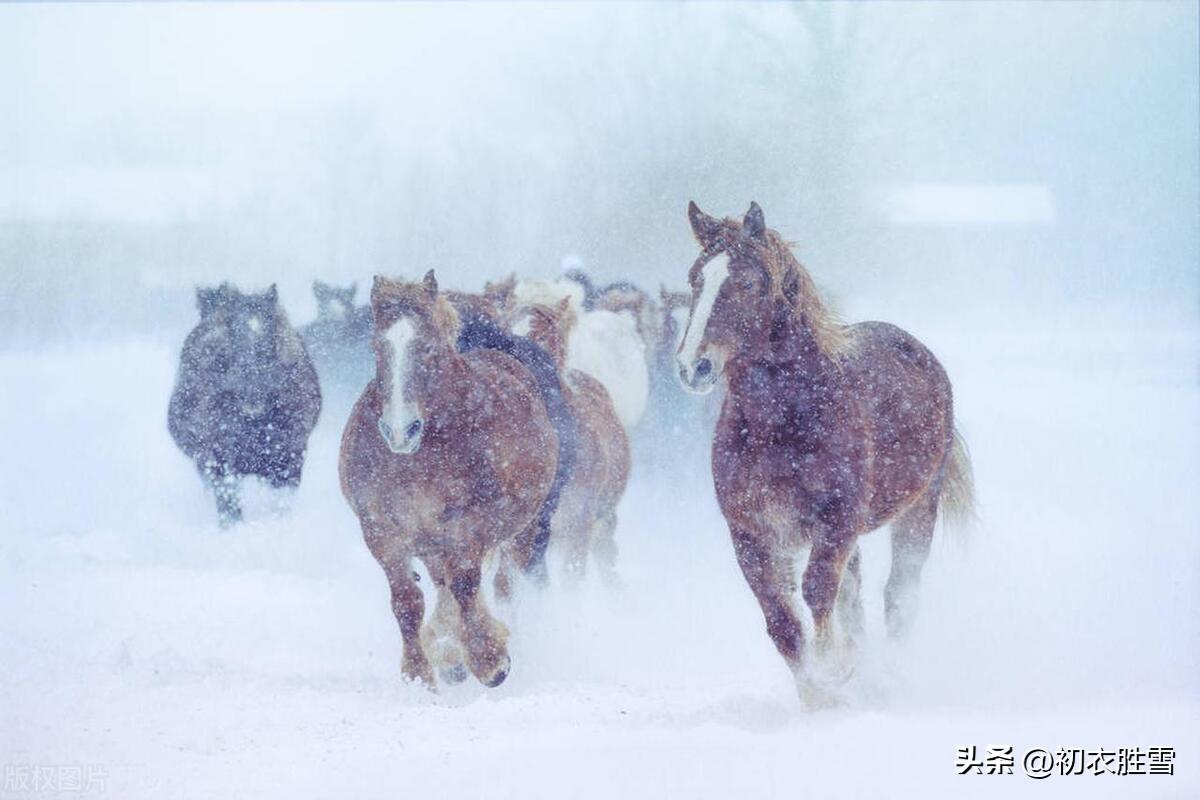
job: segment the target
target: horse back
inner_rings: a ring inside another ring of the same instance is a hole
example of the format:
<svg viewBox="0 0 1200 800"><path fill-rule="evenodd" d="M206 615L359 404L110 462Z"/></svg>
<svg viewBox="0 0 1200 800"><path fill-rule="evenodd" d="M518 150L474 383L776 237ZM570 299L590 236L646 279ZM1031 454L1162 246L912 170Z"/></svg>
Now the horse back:
<svg viewBox="0 0 1200 800"><path fill-rule="evenodd" d="M851 376L849 388L861 408L869 438L872 463L869 506L871 521L881 524L940 479L953 434L952 389L945 370L931 351L915 337L895 325L881 322L865 322L852 326L857 350L847 366Z"/></svg>

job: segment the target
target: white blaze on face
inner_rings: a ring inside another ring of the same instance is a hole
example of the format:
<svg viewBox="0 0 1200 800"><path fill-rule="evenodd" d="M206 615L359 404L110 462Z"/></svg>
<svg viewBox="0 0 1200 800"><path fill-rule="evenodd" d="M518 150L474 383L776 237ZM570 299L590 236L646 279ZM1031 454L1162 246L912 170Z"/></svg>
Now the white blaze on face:
<svg viewBox="0 0 1200 800"><path fill-rule="evenodd" d="M672 309L670 315L674 324L674 340L670 343L673 348L678 349L682 341L686 328L688 320L689 308L680 306Z"/></svg>
<svg viewBox="0 0 1200 800"><path fill-rule="evenodd" d="M257 334L261 333L263 326L261 318L256 315L251 315L248 319L248 326L253 334Z"/></svg>
<svg viewBox="0 0 1200 800"><path fill-rule="evenodd" d="M406 440L406 433L412 424L420 419L420 411L416 404L405 399L405 390L410 368L410 346L416 334L415 326L409 319L401 318L383 333L388 346L388 360L390 379L387 396L382 411L381 420L392 433L391 438L385 437L393 450L400 452Z"/></svg>
<svg viewBox="0 0 1200 800"><path fill-rule="evenodd" d="M680 367L690 373L700 355L700 348L715 301L723 284L729 276L729 255L722 252L707 262L702 269L703 280L701 290L693 311L677 357Z"/></svg>

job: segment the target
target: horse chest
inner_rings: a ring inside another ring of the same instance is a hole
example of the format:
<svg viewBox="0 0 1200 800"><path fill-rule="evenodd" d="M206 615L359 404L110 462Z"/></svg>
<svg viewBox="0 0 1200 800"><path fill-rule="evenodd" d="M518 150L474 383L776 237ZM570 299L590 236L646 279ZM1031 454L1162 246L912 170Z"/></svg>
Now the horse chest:
<svg viewBox="0 0 1200 800"><path fill-rule="evenodd" d="M847 433L853 426L834 404L792 404L757 405L748 412L726 407L714 442L713 465L717 492L723 508L739 513L752 513L759 521L771 521L771 528L805 529L818 522L831 498L853 496L857 491L861 454Z"/></svg>

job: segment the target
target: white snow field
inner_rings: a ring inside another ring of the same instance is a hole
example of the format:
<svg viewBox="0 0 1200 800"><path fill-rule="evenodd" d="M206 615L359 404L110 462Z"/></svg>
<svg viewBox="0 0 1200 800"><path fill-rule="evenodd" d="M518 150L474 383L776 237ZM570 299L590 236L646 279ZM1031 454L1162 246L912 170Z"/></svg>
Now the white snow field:
<svg viewBox="0 0 1200 800"><path fill-rule="evenodd" d="M335 461L345 405L329 402L311 444L303 485L285 509L263 489L252 494L246 524L223 530L194 470L166 435L165 415L179 340L82 343L0 353L0 654L0 761L6 773L2 796L79 796L61 782L42 792L29 781L34 769L81 769L95 781L87 795L122 798L669 797L832 797L1200 797L1200 498L1200 403L1196 320L1137 317L1116 306L1025 319L967 314L926 318L882 306L849 310L905 324L939 354L954 380L959 420L975 459L980 521L966 548L938 545L925 575L919 625L906 645L889 646L882 632L881 592L889 550L885 533L865 540L869 632L844 708L805 713L738 570L698 447L675 464L637 465L619 525L621 589L592 584L524 592L504 614L512 629L513 672L495 691L471 681L434 695L399 680L400 641L382 573L370 557L337 487ZM1026 777L1019 757L1032 748L1175 747L1174 775ZM1013 775L956 775L956 746L1011 745L1018 757Z"/></svg>

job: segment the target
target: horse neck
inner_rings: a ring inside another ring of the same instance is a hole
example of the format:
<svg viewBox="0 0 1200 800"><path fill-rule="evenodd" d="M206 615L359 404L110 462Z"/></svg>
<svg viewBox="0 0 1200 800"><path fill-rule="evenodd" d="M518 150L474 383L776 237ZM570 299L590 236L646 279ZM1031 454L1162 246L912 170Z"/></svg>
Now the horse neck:
<svg viewBox="0 0 1200 800"><path fill-rule="evenodd" d="M785 411L802 404L815 395L823 394L837 378L838 371L833 359L823 352L813 332L806 326L800 313L788 311L775 316L768 339L732 357L727 367L730 396L747 402L770 415L772 409Z"/></svg>

